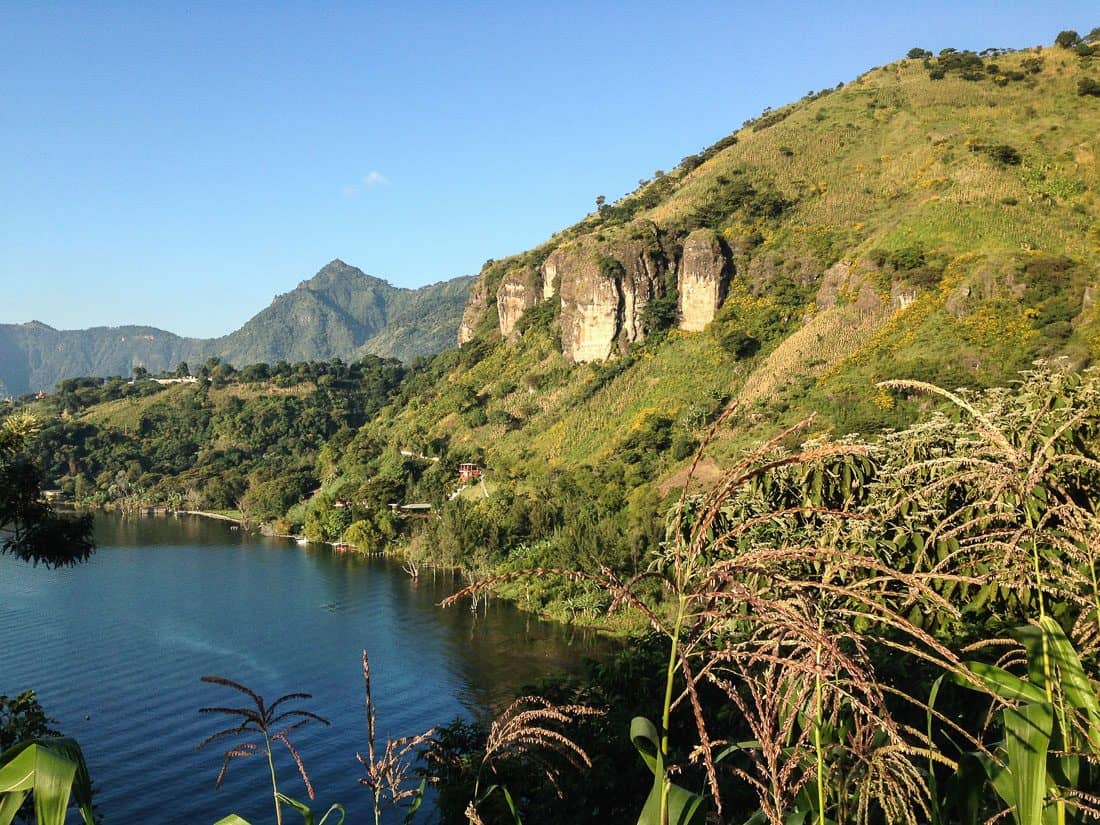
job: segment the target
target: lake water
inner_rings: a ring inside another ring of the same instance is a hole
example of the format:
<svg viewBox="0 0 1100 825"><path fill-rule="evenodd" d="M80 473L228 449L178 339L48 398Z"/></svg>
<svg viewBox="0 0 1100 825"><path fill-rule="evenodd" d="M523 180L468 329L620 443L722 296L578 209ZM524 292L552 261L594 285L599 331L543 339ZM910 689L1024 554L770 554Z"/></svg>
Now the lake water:
<svg viewBox="0 0 1100 825"><path fill-rule="evenodd" d="M435 605L453 589L449 578L412 580L393 563L231 531L226 525L192 517L127 519L106 515L97 518L98 551L87 565L48 571L0 555L0 692L10 695L32 687L60 729L80 741L98 790L97 803L106 823L174 823L204 825L236 811L257 825L274 821L264 757L234 760L220 791L213 787L223 756L215 746L196 752L196 745L209 734L229 726L229 717L198 714L200 705L244 705L236 691L199 682L205 673L241 681L270 700L290 691L314 694L303 706L332 720L332 727L310 724L293 736L317 792L316 809L338 800L347 807L349 824L369 821L370 801L355 752L367 752L360 651L369 650L379 739L416 733L459 716L484 716L487 708L509 700L518 686L606 649L600 641L563 627L541 623L499 602L475 615L465 606L443 610ZM286 752L278 753L281 789L293 798L307 798ZM285 823L300 821L296 812L284 812Z"/></svg>

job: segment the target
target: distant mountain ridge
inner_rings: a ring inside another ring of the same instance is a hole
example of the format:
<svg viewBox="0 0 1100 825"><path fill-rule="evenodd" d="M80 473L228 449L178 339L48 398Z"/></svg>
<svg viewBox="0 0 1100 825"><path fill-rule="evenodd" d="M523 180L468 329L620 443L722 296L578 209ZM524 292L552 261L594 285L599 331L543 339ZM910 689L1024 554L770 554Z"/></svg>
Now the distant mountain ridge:
<svg viewBox="0 0 1100 825"><path fill-rule="evenodd" d="M57 330L38 321L20 324L0 324L0 395L51 389L62 378L84 375L128 375L139 365L152 372L172 369L182 360L194 367L214 355L237 366L251 363L339 358L356 359L368 353L408 361L417 356L433 354L452 345L473 277L461 277L413 289L398 288L336 258L290 292L275 297L271 304L231 334L213 339L187 338L150 326L95 327L81 330Z"/></svg>

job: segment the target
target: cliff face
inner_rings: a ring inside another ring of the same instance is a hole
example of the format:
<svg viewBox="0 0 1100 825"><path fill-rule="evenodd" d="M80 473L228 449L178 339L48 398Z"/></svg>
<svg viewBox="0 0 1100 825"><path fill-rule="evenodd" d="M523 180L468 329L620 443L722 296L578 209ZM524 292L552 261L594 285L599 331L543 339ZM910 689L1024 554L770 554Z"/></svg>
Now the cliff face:
<svg viewBox="0 0 1100 825"><path fill-rule="evenodd" d="M678 281L680 328L686 331L701 331L715 316L725 297L730 275L731 266L725 251L716 233L709 229L698 229L690 234L685 242L678 272Z"/></svg>
<svg viewBox="0 0 1100 825"><path fill-rule="evenodd" d="M551 254L543 268L544 284L548 275L559 280L561 307L560 324L563 354L572 363L606 359L616 351L624 352L630 344L645 339L644 313L649 300L662 293L664 276L667 271L664 254L658 241L656 229L652 224L640 222L631 226L627 236L618 240L601 240L595 236L588 236Z"/></svg>
<svg viewBox="0 0 1100 825"><path fill-rule="evenodd" d="M501 336L515 339L516 325L526 311L544 301L559 300L563 356L572 363L604 360L643 340L646 334L646 309L652 300L672 288L668 278L675 271L679 296L680 328L691 331L701 330L713 319L725 296L733 268L727 250L715 231L699 228L686 237L681 256L667 249L655 224L641 219L610 232L586 234L552 251L539 267L520 261L501 273L508 262L497 262L482 272L470 295L457 338L460 345L471 340L491 309L494 296Z"/></svg>
<svg viewBox="0 0 1100 825"><path fill-rule="evenodd" d="M470 291L468 299L460 321L457 333L457 343L461 346L474 338L478 327L486 314L488 306L488 288L483 274L474 283Z"/></svg>
<svg viewBox="0 0 1100 825"><path fill-rule="evenodd" d="M518 321L525 311L544 300L544 288L541 275L533 266L510 270L503 278L497 292L497 306L501 336L507 337L512 334Z"/></svg>

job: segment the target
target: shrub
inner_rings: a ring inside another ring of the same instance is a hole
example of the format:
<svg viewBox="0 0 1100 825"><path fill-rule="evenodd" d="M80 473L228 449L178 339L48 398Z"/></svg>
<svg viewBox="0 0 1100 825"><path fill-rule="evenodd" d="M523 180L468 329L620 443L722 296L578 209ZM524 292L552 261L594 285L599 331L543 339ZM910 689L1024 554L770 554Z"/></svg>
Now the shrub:
<svg viewBox="0 0 1100 825"><path fill-rule="evenodd" d="M893 251L888 254L887 262L895 269L903 272L917 269L925 263L925 255L923 247L918 244L912 244Z"/></svg>
<svg viewBox="0 0 1100 825"><path fill-rule="evenodd" d="M608 279L614 279L625 275L625 270L621 262L610 256L600 253L597 259L597 266L602 276Z"/></svg>
<svg viewBox="0 0 1100 825"><path fill-rule="evenodd" d="M761 341L738 328L733 328L722 333L719 338L719 344L725 351L739 360L750 357L760 350Z"/></svg>
<svg viewBox="0 0 1100 825"><path fill-rule="evenodd" d="M1079 80L1076 93L1080 96L1100 96L1100 83L1092 78L1084 77Z"/></svg>

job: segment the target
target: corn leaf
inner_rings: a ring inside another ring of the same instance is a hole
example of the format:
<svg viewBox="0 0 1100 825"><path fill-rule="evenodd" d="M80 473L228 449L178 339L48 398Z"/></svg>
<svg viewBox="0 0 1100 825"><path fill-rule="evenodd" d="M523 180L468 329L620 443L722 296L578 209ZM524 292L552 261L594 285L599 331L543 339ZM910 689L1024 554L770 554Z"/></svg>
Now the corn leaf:
<svg viewBox="0 0 1100 825"><path fill-rule="evenodd" d="M1042 825L1047 784L1047 753L1054 724L1053 707L1048 703L1032 703L1016 708L1007 708L1003 712L1006 735L1005 746L1014 802L1014 815L1017 825Z"/></svg>
<svg viewBox="0 0 1100 825"><path fill-rule="evenodd" d="M0 794L6 795L10 793L19 795L21 803L27 791L33 791L36 822L40 825L64 825L65 819L77 766L74 762L52 751L43 744L32 743L21 750L0 767Z"/></svg>
<svg viewBox="0 0 1100 825"><path fill-rule="evenodd" d="M10 825L26 797L27 791L13 791L8 793L0 794L0 825Z"/></svg>
<svg viewBox="0 0 1100 825"><path fill-rule="evenodd" d="M638 820L638 825L662 825L661 799L663 786L667 783L666 802L669 825L703 825L706 807L704 797L672 782L667 776L664 766L664 758L659 745L659 736L656 726L645 717L636 717L632 720L630 732L631 739L646 765L654 774L654 783Z"/></svg>
<svg viewBox="0 0 1100 825"><path fill-rule="evenodd" d="M1040 686L1024 680L1002 668L981 662L967 662L966 667L977 676L990 692L1005 700L1020 701L1031 703L1041 703L1046 701L1046 694ZM956 682L964 686L973 687L971 683L957 675L953 677Z"/></svg>
<svg viewBox="0 0 1100 825"><path fill-rule="evenodd" d="M1048 616L1040 620L1040 625L1048 640L1048 649L1052 662L1058 668L1062 692L1068 703L1083 714L1087 722L1087 738L1089 746L1094 754L1100 755L1100 704L1093 686L1085 673L1080 660L1072 644L1057 621Z"/></svg>

